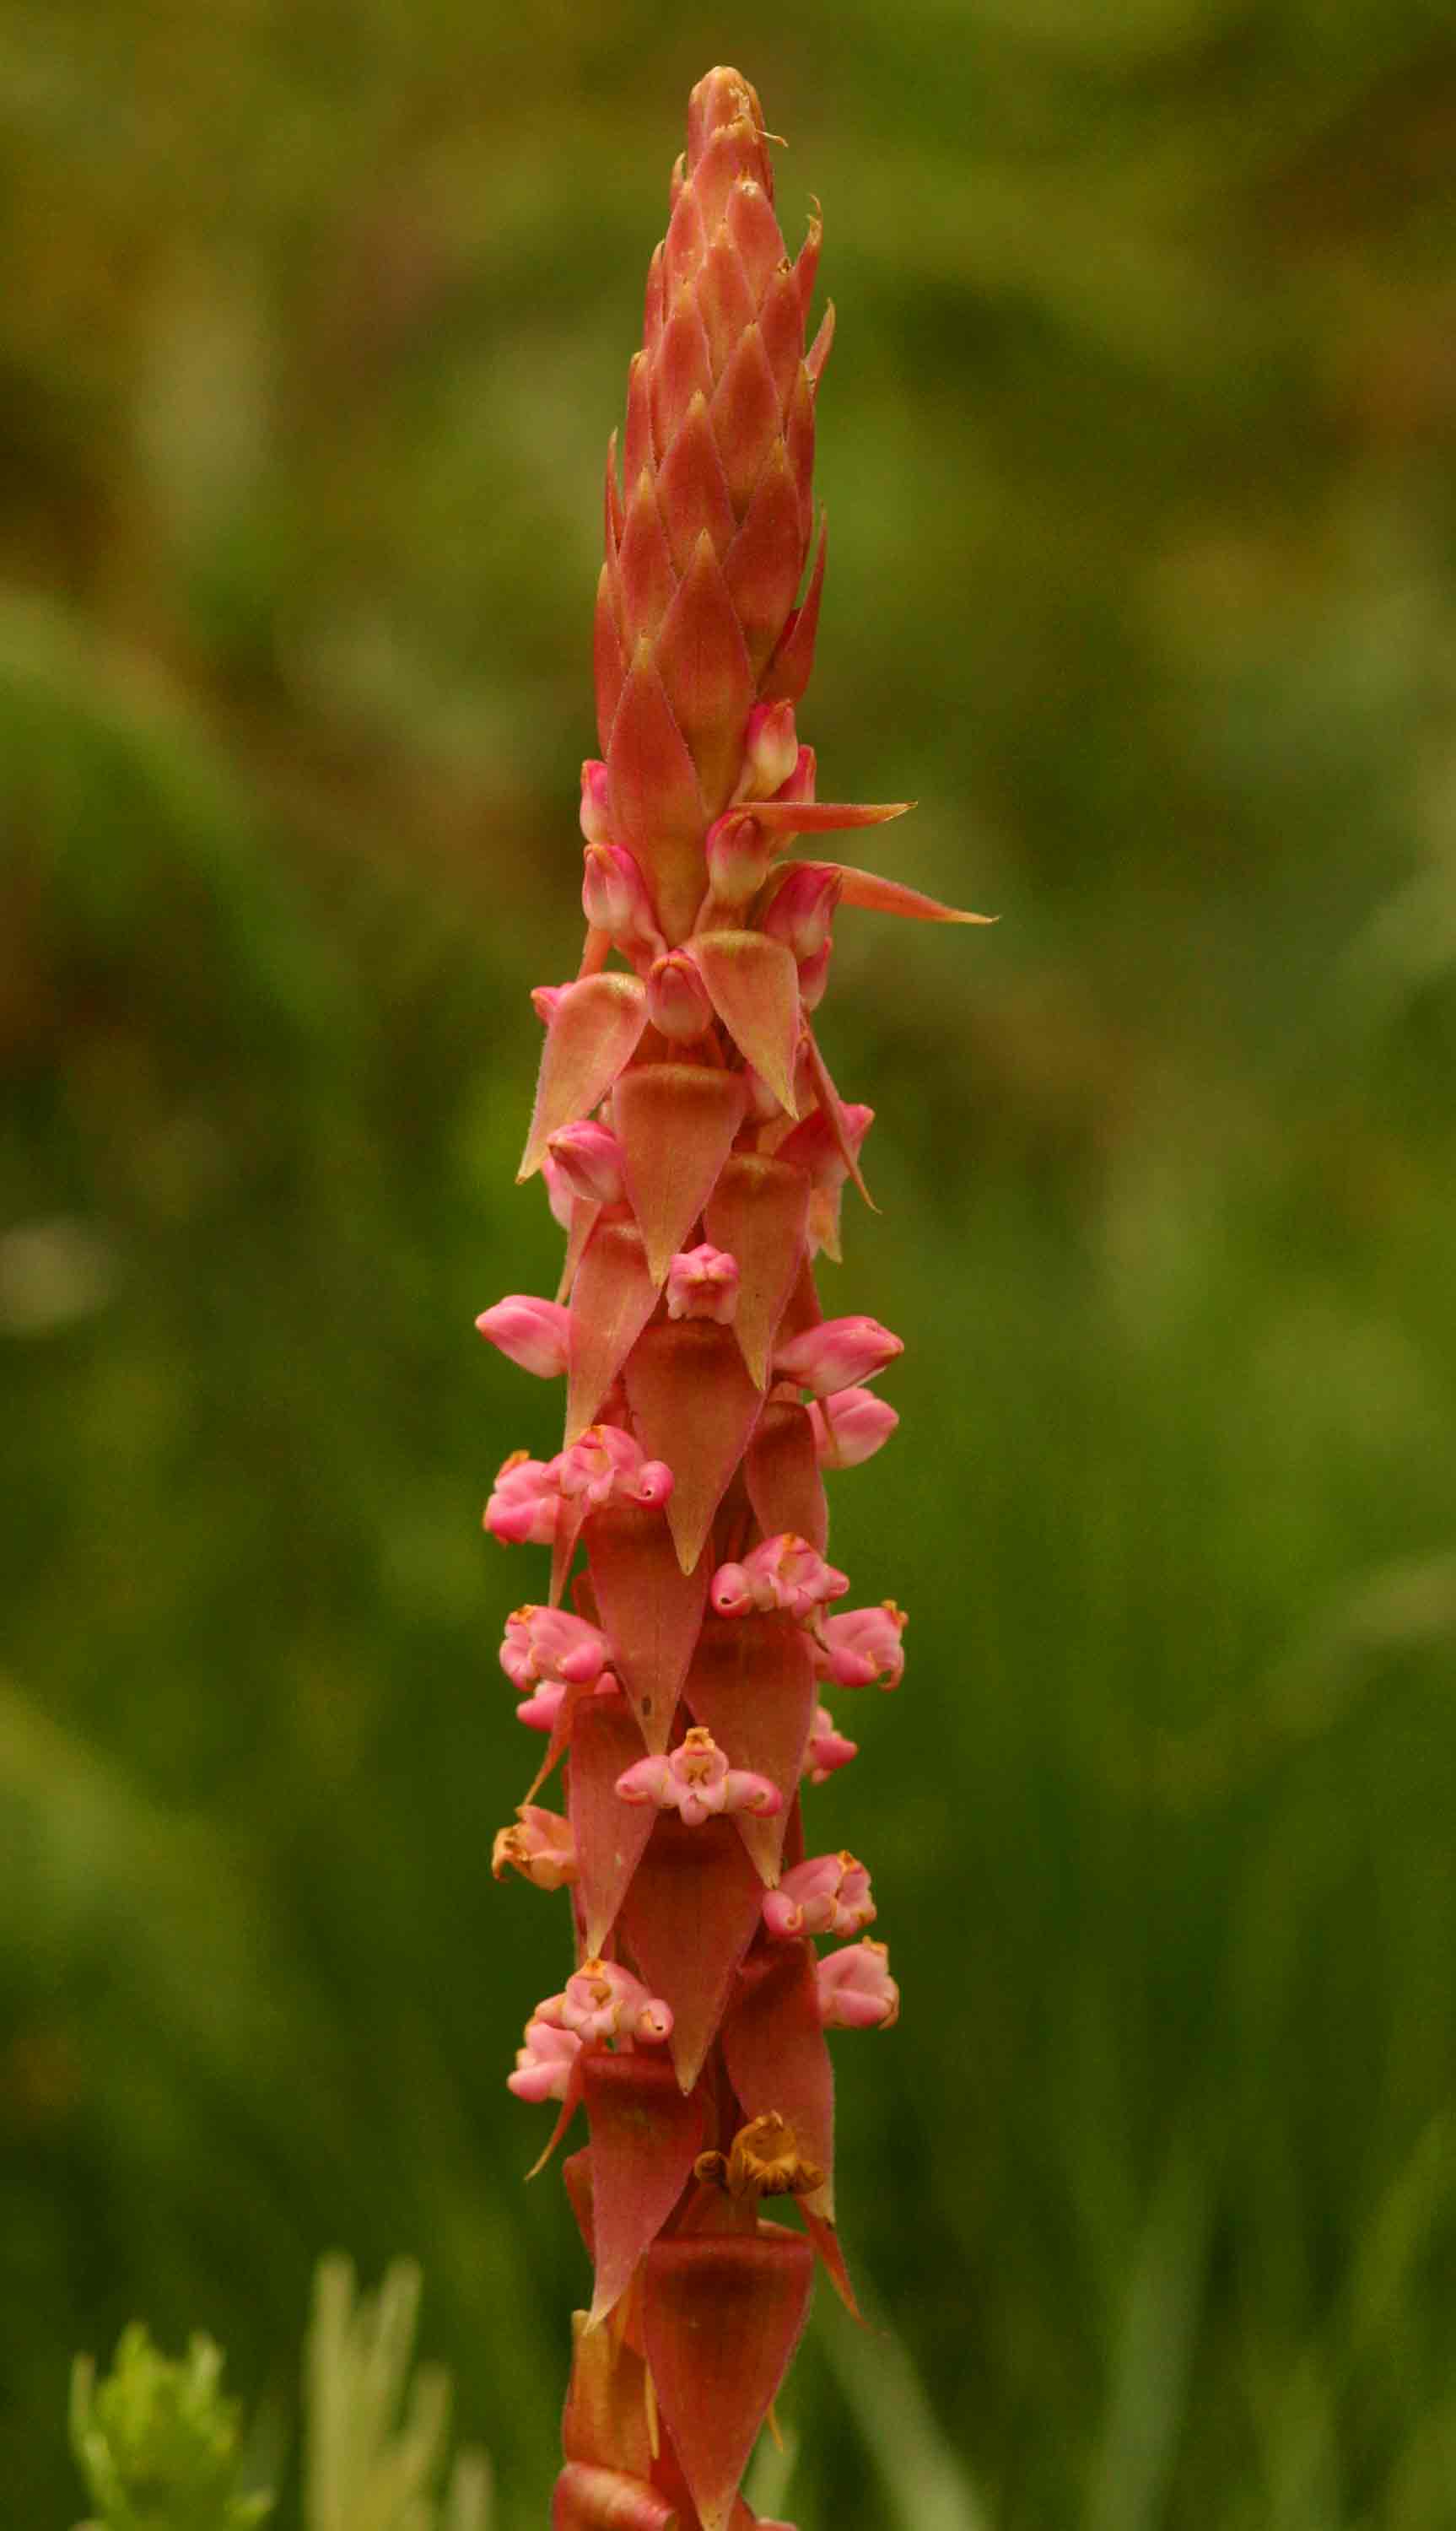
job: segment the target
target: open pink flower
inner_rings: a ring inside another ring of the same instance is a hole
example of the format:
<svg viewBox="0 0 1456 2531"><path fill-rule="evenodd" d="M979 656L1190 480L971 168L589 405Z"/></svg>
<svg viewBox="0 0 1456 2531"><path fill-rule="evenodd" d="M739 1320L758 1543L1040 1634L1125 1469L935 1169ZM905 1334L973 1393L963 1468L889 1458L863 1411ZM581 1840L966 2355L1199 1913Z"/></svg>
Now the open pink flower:
<svg viewBox="0 0 1456 2531"><path fill-rule="evenodd" d="M805 1617L822 1603L842 1595L850 1586L848 1577L831 1566L807 1541L790 1532L766 1539L740 1563L725 1563L714 1573L710 1587L711 1603L719 1615L736 1616L754 1611L779 1610Z"/></svg>
<svg viewBox="0 0 1456 2531"><path fill-rule="evenodd" d="M601 1630L568 1610L528 1603L510 1614L500 1652L501 1665L514 1684L524 1691L542 1680L581 1684L596 1681L611 1659L611 1647Z"/></svg>
<svg viewBox="0 0 1456 2531"><path fill-rule="evenodd" d="M858 1745L838 1732L828 1709L820 1705L815 1710L805 1754L805 1772L811 1783L818 1785L858 1756Z"/></svg>
<svg viewBox="0 0 1456 2531"><path fill-rule="evenodd" d="M769 1933L777 1939L825 1934L847 1937L861 1932L876 1918L868 1869L847 1851L810 1858L784 1874L777 1888L767 1893L762 1903L762 1918Z"/></svg>
<svg viewBox="0 0 1456 2531"><path fill-rule="evenodd" d="M510 1455L499 1470L485 1508L483 1524L503 1544L550 1544L554 1540L560 1513L560 1490L556 1477L556 1462L542 1463L521 1450Z"/></svg>
<svg viewBox="0 0 1456 2531"><path fill-rule="evenodd" d="M887 1946L868 1938L819 1959L815 1969L820 2017L825 2025L851 2028L891 2027L899 2016L900 1991L888 1972Z"/></svg>
<svg viewBox="0 0 1456 2531"><path fill-rule="evenodd" d="M534 2105L552 2099L564 2101L583 2041L577 2034L533 2016L526 2028L524 2044L517 2053L515 2069L506 2080L512 2094Z"/></svg>
<svg viewBox="0 0 1456 2531"><path fill-rule="evenodd" d="M689 1827L700 1826L709 1816L746 1811L761 1816L773 1816L782 1808L782 1794L773 1782L757 1772L732 1768L706 1727L690 1727L682 1743L664 1756L645 1756L617 1776L616 1791L625 1802L676 1810Z"/></svg>
<svg viewBox="0 0 1456 2531"><path fill-rule="evenodd" d="M904 1669L903 1634L907 1621L906 1614L889 1599L876 1606L843 1611L818 1621L814 1652L816 1674L834 1684L851 1689L878 1683L887 1691L899 1685Z"/></svg>
<svg viewBox="0 0 1456 2531"><path fill-rule="evenodd" d="M535 2020L576 2037L584 2046L599 2046L618 2039L632 2039L654 2045L668 2039L673 2025L673 2014L663 1999L652 1997L644 1984L615 1962L596 1957L587 1959L559 1995L548 1997L536 2006Z"/></svg>
<svg viewBox="0 0 1456 2531"><path fill-rule="evenodd" d="M641 1446L629 1433L611 1424L599 1423L590 1427L552 1463L560 1495L589 1511L616 1499L654 1508L666 1502L674 1485L672 1471L664 1462L647 1459Z"/></svg>
<svg viewBox="0 0 1456 2531"><path fill-rule="evenodd" d="M667 1311L669 1319L701 1318L728 1324L736 1312L740 1282L740 1269L736 1259L728 1252L703 1243L692 1250L674 1255L669 1267L666 1288Z"/></svg>

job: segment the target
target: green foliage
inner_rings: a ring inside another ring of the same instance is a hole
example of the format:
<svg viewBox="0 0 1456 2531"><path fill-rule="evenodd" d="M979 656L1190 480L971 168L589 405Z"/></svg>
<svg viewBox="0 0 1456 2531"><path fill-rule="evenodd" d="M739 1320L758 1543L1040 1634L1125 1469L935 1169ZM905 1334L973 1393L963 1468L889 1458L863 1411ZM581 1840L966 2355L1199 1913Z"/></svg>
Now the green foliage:
<svg viewBox="0 0 1456 2531"><path fill-rule="evenodd" d="M167 2359L154 2347L143 2325L136 2322L123 2333L111 2371L98 2384L91 2358L77 2358L72 2382L71 2428L73 2450L100 2518L93 2531L250 2531L272 2509L269 2496L240 2493L239 2403L221 2393L222 2355L208 2337L194 2334L185 2359Z"/></svg>

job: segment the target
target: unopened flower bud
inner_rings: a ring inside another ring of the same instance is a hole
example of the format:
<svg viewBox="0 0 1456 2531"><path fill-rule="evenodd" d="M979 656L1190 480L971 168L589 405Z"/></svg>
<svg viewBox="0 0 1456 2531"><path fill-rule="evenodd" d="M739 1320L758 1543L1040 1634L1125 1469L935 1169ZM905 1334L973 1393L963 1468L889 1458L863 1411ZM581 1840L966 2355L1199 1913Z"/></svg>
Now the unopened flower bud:
<svg viewBox="0 0 1456 2531"><path fill-rule="evenodd" d="M774 1357L774 1372L819 1397L845 1390L873 1378L904 1351L902 1341L873 1318L861 1315L826 1321L805 1330L778 1349Z"/></svg>
<svg viewBox="0 0 1456 2531"><path fill-rule="evenodd" d="M762 916L762 928L771 937L785 942L801 965L815 958L829 941L833 918L842 893L843 877L833 866L806 863L790 868Z"/></svg>
<svg viewBox="0 0 1456 2531"><path fill-rule="evenodd" d="M808 1012L817 1008L826 990L833 952L832 938L826 938L819 950L799 965L799 986L801 1006Z"/></svg>
<svg viewBox="0 0 1456 2531"><path fill-rule="evenodd" d="M744 763L736 795L741 799L765 799L778 792L796 769L800 753L792 702L782 700L756 705L749 717L745 741Z"/></svg>
<svg viewBox="0 0 1456 2531"><path fill-rule="evenodd" d="M702 979L694 961L679 949L655 959L647 974L647 1009L650 1022L665 1038L683 1043L701 1037L710 1025L714 1014Z"/></svg>
<svg viewBox="0 0 1456 2531"><path fill-rule="evenodd" d="M612 839L607 767L601 759L586 759L582 765L580 822L586 843L609 845Z"/></svg>
<svg viewBox="0 0 1456 2531"><path fill-rule="evenodd" d="M549 1137L546 1150L558 1173L573 1195L584 1201L609 1205L622 1202L624 1190L622 1149L618 1138L608 1127L592 1119L585 1119L563 1127Z"/></svg>
<svg viewBox="0 0 1456 2531"><path fill-rule="evenodd" d="M889 1404L868 1389L854 1385L810 1404L809 1411L819 1461L826 1467L845 1468L861 1464L876 1453L898 1428L899 1416Z"/></svg>
<svg viewBox="0 0 1456 2531"><path fill-rule="evenodd" d="M731 1323L736 1312L740 1282L740 1266L731 1253L704 1243L694 1249L674 1256L669 1266L666 1289L668 1319L702 1318L721 1323Z"/></svg>
<svg viewBox="0 0 1456 2531"><path fill-rule="evenodd" d="M765 882L770 863L770 846L763 827L741 808L729 810L709 829L705 846L707 870L714 906L724 910L745 908Z"/></svg>
<svg viewBox="0 0 1456 2531"><path fill-rule="evenodd" d="M567 1368L570 1313L564 1306L533 1296L511 1294L476 1319L476 1330L518 1367L543 1378L560 1376Z"/></svg>
<svg viewBox="0 0 1456 2531"><path fill-rule="evenodd" d="M664 947L642 871L632 853L618 844L595 842L587 844L584 857L583 908L588 923L626 950L639 945L656 954Z"/></svg>

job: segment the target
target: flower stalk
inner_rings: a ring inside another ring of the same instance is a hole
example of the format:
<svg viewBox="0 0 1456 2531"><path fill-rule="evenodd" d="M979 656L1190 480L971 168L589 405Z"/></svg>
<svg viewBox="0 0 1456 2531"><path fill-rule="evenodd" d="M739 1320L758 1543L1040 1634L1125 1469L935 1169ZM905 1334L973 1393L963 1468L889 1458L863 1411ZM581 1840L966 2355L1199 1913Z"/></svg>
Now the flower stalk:
<svg viewBox="0 0 1456 2531"><path fill-rule="evenodd" d="M859 1465L889 1439L898 1418L873 1385L903 1347L874 1318L822 1316L812 1262L839 1256L842 1189L855 1181L872 1110L840 1097L812 1031L844 907L938 922L980 922L884 877L793 852L799 840L886 822L906 807L823 803L796 718L812 663L826 555L811 493L816 405L834 315L807 333L821 237L817 216L792 260L775 217L769 144L756 95L736 71L718 68L694 89L665 239L652 259L622 441L609 449L594 650L600 757L582 769L586 946L577 978L532 993L546 1036L521 1177L542 1174L568 1252L556 1297L510 1295L481 1314L478 1331L522 1370L565 1381L563 1447L547 1462L515 1452L495 1478L484 1524L503 1543L550 1549L545 1600L509 1617L500 1660L545 1752L515 1821L495 1839L494 1870L571 1897L575 1963L562 1991L534 2005L509 2085L525 2101L560 2105L553 2147L582 2109L590 2140L563 2165L596 2279L578 2333L552 2520L559 2531L748 2531L741 2477L804 2327L816 2263L855 2308L833 2218L833 2085L825 2028L887 2028L900 2008L866 1866L825 1839L816 1789L856 1754L820 1695L901 1680L905 1616L893 1603L839 1609L852 1585L827 1559L826 1473Z"/></svg>

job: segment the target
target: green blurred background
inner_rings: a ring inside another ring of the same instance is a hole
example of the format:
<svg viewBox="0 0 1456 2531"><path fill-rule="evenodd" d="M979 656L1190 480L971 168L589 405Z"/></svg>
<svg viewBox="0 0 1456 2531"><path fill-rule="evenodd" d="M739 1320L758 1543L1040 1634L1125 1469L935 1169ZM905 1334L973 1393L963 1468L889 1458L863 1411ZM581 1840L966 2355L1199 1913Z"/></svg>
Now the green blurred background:
<svg viewBox="0 0 1456 2531"><path fill-rule="evenodd" d="M828 1791L833 1836L870 1859L907 2011L894 2036L840 2039L846 2233L863 2282L904 2346L869 2361L823 2311L785 2408L804 2445L783 2505L809 2531L1432 2531L1456 2523L1455 1159L1456 29L1444 0L807 0L781 9L429 0L6 0L0 65L9 241L0 340L0 963L4 1652L0 1704L0 2476L6 2524L52 2531L80 2509L62 2435L66 2360L141 2312L166 2343L206 2326L285 2441L309 2266L323 2247L425 2261L425 2349L455 2366L463 2422L496 2456L504 2531L543 2520L580 2252L557 2180L520 2186L541 2124L502 2089L521 2020L562 1975L560 1907L488 1879L488 1844L529 1772L494 1649L535 1567L480 1539L477 1505L508 1447L549 1444L551 1400L476 1344L470 1319L505 1289L550 1288L556 1240L537 1190L512 1187L538 1039L526 988L573 969L600 474L692 80L728 58L763 90L791 239L818 195L840 330L819 412L832 554L816 681L803 716L829 796L919 797L879 863L1002 922L971 936L846 917L824 1032L846 1094L873 1099L876 1216L853 1210L832 1296L904 1331L898 1442L835 1494L837 1557L913 1612L904 1692L843 1704L866 1756Z"/></svg>

